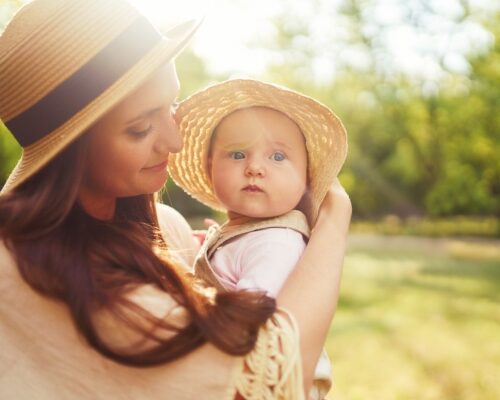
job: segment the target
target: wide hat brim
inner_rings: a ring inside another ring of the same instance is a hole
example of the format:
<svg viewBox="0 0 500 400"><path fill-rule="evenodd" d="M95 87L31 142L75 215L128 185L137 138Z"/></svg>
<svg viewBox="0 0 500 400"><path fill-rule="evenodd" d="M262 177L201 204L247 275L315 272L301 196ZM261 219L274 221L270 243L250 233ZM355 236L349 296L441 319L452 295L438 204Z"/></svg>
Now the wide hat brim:
<svg viewBox="0 0 500 400"><path fill-rule="evenodd" d="M184 143L182 151L169 156L169 172L175 183L195 199L216 210L226 211L215 195L210 181L208 169L208 157L210 138L214 130L224 117L239 109L258 106L268 107L284 113L299 126L304 136L308 155L308 193L303 208L311 227L316 220L320 205L333 181L338 174L346 158L347 152L347 133L341 121L328 107L311 98L283 87L248 79L238 79L224 82L210 87L188 98L179 105L176 115Z"/></svg>
<svg viewBox="0 0 500 400"><path fill-rule="evenodd" d="M41 169L66 147L83 133L97 121L142 84L159 68L174 58L187 44L202 21L198 20L192 20L180 24L164 32L162 37L154 47L142 58L96 98L56 129L41 139L24 148L20 159L8 178L0 193L0 195L4 195L27 180Z"/></svg>

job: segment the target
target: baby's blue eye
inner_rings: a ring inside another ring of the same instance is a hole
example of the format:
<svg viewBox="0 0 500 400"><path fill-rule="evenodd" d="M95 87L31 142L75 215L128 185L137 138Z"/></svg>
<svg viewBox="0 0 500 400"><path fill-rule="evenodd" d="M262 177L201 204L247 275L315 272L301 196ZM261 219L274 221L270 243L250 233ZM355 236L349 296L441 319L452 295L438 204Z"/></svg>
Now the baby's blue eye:
<svg viewBox="0 0 500 400"><path fill-rule="evenodd" d="M244 159L245 158L245 154L243 152L239 151L234 151L230 153L230 157L233 159L238 160Z"/></svg>
<svg viewBox="0 0 500 400"><path fill-rule="evenodd" d="M281 161L285 160L285 155L283 153L279 152L275 152L274 154L273 152L272 159L275 161Z"/></svg>

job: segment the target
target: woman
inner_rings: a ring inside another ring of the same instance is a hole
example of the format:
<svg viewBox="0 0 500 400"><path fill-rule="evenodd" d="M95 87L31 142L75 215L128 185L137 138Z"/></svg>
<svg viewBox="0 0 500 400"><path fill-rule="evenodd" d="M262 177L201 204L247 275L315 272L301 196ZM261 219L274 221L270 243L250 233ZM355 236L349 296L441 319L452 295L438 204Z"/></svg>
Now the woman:
<svg viewBox="0 0 500 400"><path fill-rule="evenodd" d="M61 398L284 399L303 398L310 386L312 374L334 312L351 209L349 199L338 183L332 188L323 203L316 225L305 253L275 301L258 293L217 293L194 280L184 272L197 248L187 223L171 208L156 205L154 194L165 184L167 154L179 151L182 145L174 118L175 101L179 85L172 60L197 28L195 23L182 24L161 37L137 11L122 0L35 0L17 14L0 38L0 117L23 147L23 155L0 194L0 339L3 349L0 356L0 398Z"/></svg>

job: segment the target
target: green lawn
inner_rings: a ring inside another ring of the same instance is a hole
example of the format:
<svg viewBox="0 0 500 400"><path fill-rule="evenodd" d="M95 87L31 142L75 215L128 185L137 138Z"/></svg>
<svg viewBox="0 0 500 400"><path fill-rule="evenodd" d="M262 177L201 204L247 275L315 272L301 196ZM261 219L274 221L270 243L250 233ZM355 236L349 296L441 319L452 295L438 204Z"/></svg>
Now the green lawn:
<svg viewBox="0 0 500 400"><path fill-rule="evenodd" d="M390 400L395 399L442 400L500 400L500 242L456 241L445 239L424 239L404 237L383 237L352 235L346 259L339 307L326 344L334 368L334 388L329 396L329 400Z"/></svg>

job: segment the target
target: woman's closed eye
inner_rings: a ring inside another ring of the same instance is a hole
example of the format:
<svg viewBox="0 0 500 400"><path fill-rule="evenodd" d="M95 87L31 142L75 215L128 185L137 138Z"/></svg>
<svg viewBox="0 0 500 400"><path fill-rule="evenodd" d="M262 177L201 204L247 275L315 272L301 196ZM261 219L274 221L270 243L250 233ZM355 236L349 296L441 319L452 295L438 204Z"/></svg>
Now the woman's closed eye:
<svg viewBox="0 0 500 400"><path fill-rule="evenodd" d="M150 122L145 123L130 127L127 129L127 133L133 137L136 138L141 138L146 136L150 133L153 128L153 124Z"/></svg>

